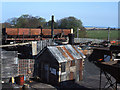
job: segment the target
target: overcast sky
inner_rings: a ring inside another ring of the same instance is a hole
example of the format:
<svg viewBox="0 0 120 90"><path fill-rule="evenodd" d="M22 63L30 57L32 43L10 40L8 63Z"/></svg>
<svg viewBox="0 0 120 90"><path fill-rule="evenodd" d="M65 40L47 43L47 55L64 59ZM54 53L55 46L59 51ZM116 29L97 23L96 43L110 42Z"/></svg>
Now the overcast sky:
<svg viewBox="0 0 120 90"><path fill-rule="evenodd" d="M55 16L55 20L57 20L61 19L65 17L73 16L81 20L82 21L84 26L89 26L112 27L118 27L118 2L2 2L2 22L4 22L8 19L14 17L18 17L24 14L28 14L34 16L39 16L44 18L48 21L51 20L51 16L53 15Z"/></svg>

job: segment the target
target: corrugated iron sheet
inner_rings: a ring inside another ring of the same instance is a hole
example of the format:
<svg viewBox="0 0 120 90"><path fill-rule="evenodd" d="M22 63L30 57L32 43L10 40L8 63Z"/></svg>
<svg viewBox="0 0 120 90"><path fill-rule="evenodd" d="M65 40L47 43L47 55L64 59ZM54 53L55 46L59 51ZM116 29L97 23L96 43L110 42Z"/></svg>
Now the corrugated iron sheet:
<svg viewBox="0 0 120 90"><path fill-rule="evenodd" d="M62 47L69 56L70 57L71 57L73 61L74 59L74 58L68 50L64 47Z"/></svg>
<svg viewBox="0 0 120 90"><path fill-rule="evenodd" d="M77 53L73 47L71 46L73 45L65 45L65 47L70 53L74 58L75 59L81 59L82 58L79 53Z"/></svg>
<svg viewBox="0 0 120 90"><path fill-rule="evenodd" d="M79 46L73 46L73 47L76 51L77 52L83 57L81 58L86 58L86 56L82 53L78 47Z"/></svg>
<svg viewBox="0 0 120 90"><path fill-rule="evenodd" d="M56 46L49 46L48 48L53 55L56 59L57 60L59 61L57 62L66 62L67 60L66 59L58 49Z"/></svg>
<svg viewBox="0 0 120 90"><path fill-rule="evenodd" d="M64 47L57 47L58 49L58 51L59 49L62 54L66 59L67 60L72 60L71 56L70 58L69 56L65 51L63 48Z"/></svg>
<svg viewBox="0 0 120 90"><path fill-rule="evenodd" d="M84 56L81 52L82 51L78 50L78 48L74 46L70 45L63 45L59 46L49 46L47 47L49 50L53 55L56 59L56 61L57 59L59 63L68 61L77 59L81 59L85 57ZM82 57L82 55L83 55L83 56Z"/></svg>

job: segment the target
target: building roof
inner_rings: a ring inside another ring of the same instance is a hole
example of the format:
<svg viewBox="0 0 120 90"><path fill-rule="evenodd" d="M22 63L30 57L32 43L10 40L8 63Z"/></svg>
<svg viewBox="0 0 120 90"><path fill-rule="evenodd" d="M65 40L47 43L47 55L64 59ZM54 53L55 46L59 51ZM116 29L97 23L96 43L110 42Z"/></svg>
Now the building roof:
<svg viewBox="0 0 120 90"><path fill-rule="evenodd" d="M59 46L48 46L47 49L49 50L59 63L64 62L71 61L72 60L85 58L85 55L79 50L77 46L67 45L61 45Z"/></svg>

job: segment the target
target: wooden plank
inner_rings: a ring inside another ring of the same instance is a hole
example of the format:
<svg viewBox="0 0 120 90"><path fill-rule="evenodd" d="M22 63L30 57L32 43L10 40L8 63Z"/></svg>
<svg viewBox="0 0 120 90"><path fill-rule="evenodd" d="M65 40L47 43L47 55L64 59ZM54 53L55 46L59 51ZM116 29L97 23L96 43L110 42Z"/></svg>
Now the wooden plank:
<svg viewBox="0 0 120 90"><path fill-rule="evenodd" d="M32 44L32 42L28 42L26 43L22 43L12 44L4 45L0 45L0 48L5 47L9 47L22 45Z"/></svg>

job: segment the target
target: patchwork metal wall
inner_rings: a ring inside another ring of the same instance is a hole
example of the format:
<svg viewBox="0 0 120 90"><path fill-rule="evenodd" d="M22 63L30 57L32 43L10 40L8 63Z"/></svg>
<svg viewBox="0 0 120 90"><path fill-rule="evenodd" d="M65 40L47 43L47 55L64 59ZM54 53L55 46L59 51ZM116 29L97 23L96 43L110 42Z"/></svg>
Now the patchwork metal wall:
<svg viewBox="0 0 120 90"><path fill-rule="evenodd" d="M65 64L65 72L63 72L60 70L61 74L60 74L60 82L62 82L62 81L66 81L66 80L75 80L75 81L79 81L83 79L83 60L82 59L81 60L72 60L72 61L68 61L68 62L66 62L66 64ZM75 61L75 64L74 65L71 65L72 61ZM60 65L60 66L62 66ZM61 68L62 68L62 67Z"/></svg>
<svg viewBox="0 0 120 90"><path fill-rule="evenodd" d="M19 73L18 71L19 75L25 75L27 77L32 77L33 76L34 68L34 61L36 60L32 59L21 59L17 60L19 61L19 68L18 69Z"/></svg>

